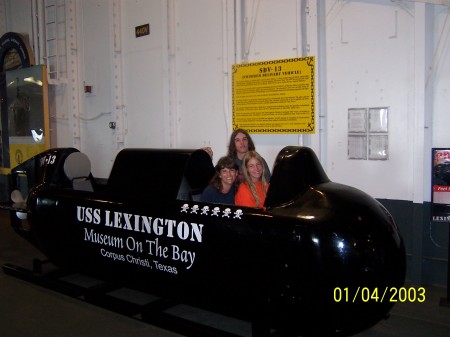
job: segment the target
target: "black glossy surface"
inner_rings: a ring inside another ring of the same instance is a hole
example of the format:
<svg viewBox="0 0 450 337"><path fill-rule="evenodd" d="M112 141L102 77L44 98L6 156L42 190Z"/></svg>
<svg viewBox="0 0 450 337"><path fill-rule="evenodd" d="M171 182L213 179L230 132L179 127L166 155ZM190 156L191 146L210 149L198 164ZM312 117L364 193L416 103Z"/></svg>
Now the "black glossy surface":
<svg viewBox="0 0 450 337"><path fill-rule="evenodd" d="M72 150L58 149L40 156L56 155L54 163L37 167L42 174L34 174L38 179L28 198L29 217L32 241L59 267L83 272L144 289L151 289L161 295L245 319L262 322L307 335L349 335L365 329L376 323L388 313L392 305L388 300L380 301L382 293L391 287L401 287L405 276L405 252L398 230L387 210L368 195L356 189L329 181L312 150L300 147L287 147L281 151L276 162L266 203L267 210L203 203L190 200L176 200L182 180L188 180L190 189L197 189L207 182L207 173L212 164L202 152L183 150L126 150L118 156L106 187L90 192L74 191L60 175L64 157ZM348 291L348 300L334 301L335 287ZM380 293L378 299L363 300L363 287Z"/></svg>

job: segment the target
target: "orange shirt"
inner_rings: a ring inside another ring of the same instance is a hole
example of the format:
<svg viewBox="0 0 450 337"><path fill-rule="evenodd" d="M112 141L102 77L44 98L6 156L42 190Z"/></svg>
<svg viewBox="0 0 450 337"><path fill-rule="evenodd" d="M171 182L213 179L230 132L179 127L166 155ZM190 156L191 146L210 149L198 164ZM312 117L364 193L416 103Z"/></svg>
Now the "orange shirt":
<svg viewBox="0 0 450 337"><path fill-rule="evenodd" d="M240 185L236 194L235 199L235 205L242 206L264 208L264 203L266 196L268 185L265 192L263 191L262 182L260 181L255 184L257 194L258 194L260 201L259 205L256 205L256 202L251 192L249 185L245 182Z"/></svg>

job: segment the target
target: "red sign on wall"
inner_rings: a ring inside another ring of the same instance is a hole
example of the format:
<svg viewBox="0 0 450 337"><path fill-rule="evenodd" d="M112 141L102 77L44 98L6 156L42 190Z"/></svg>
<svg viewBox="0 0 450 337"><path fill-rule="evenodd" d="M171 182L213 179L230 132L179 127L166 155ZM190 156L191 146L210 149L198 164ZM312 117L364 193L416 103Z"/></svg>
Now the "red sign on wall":
<svg viewBox="0 0 450 337"><path fill-rule="evenodd" d="M432 153L432 222L450 222L450 149L446 148L433 148Z"/></svg>

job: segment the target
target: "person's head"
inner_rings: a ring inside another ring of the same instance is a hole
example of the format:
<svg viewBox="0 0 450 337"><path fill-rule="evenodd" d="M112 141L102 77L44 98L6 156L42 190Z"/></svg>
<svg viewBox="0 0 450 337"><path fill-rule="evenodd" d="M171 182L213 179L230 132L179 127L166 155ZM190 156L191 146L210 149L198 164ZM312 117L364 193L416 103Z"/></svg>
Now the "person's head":
<svg viewBox="0 0 450 337"><path fill-rule="evenodd" d="M241 160L245 154L249 151L255 151L255 146L249 134L246 130L242 129L236 129L231 135L228 150L228 155L233 158L237 157Z"/></svg>
<svg viewBox="0 0 450 337"><path fill-rule="evenodd" d="M227 191L234 185L235 187L237 183L238 170L238 166L233 158L226 156L220 158L215 167L215 174L210 182L216 187L216 189L222 192Z"/></svg>
<svg viewBox="0 0 450 337"><path fill-rule="evenodd" d="M264 193L266 191L267 183L265 176L265 169L262 157L255 151L248 151L245 155L243 161L243 170L244 180L249 186L255 199L256 203L259 207L260 200L257 194L255 184L260 181L261 181Z"/></svg>
<svg viewBox="0 0 450 337"><path fill-rule="evenodd" d="M264 175L264 170L265 170L262 157L255 151L248 151L245 155L243 161L243 169L244 179L247 181L251 181L254 183L263 179Z"/></svg>

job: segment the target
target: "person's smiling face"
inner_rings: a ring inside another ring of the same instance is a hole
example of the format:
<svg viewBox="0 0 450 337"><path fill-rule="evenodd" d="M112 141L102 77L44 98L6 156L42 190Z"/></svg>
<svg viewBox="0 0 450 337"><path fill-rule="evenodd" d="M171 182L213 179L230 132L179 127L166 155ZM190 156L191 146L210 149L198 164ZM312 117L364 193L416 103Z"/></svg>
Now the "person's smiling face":
<svg viewBox="0 0 450 337"><path fill-rule="evenodd" d="M260 162L255 158L250 158L247 164L247 168L249 175L253 182L256 182L260 180L261 178L263 169L262 166L261 162Z"/></svg>
<svg viewBox="0 0 450 337"><path fill-rule="evenodd" d="M222 182L223 189L227 191L234 183L238 175L238 171L234 169L233 169L224 168L220 170L220 174L219 176Z"/></svg>

